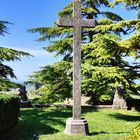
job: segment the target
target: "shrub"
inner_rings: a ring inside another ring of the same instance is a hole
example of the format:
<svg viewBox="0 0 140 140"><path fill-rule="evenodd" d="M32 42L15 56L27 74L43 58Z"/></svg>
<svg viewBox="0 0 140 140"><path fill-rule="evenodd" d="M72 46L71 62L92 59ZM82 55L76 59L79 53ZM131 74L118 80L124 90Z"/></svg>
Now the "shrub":
<svg viewBox="0 0 140 140"><path fill-rule="evenodd" d="M102 105L112 105L113 103L113 96L109 95L101 95L99 99L99 104Z"/></svg>
<svg viewBox="0 0 140 140"><path fill-rule="evenodd" d="M11 129L12 131L12 127L13 128L18 124L19 108L19 98L15 96L8 95L2 94L0 94L0 135L10 132Z"/></svg>
<svg viewBox="0 0 140 140"><path fill-rule="evenodd" d="M32 101L32 104L38 104L42 105L46 104L50 104L54 103L54 100L52 98L48 98L48 95L47 97L44 93L42 96L34 98Z"/></svg>
<svg viewBox="0 0 140 140"><path fill-rule="evenodd" d="M131 133L128 137L127 140L140 140L140 125L138 126L134 129L133 129Z"/></svg>
<svg viewBox="0 0 140 140"><path fill-rule="evenodd" d="M87 103L89 104L98 105L112 105L113 103L113 95L110 94L106 95L99 95L93 94L90 99Z"/></svg>

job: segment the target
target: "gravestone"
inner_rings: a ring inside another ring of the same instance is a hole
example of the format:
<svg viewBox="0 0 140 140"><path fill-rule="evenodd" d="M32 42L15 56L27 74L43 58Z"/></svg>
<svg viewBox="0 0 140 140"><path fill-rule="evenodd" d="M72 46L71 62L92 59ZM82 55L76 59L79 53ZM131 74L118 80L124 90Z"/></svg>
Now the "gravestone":
<svg viewBox="0 0 140 140"><path fill-rule="evenodd" d="M125 100L124 95L125 93L122 86L120 85L116 87L116 90L113 101L112 109L127 109L126 101Z"/></svg>
<svg viewBox="0 0 140 140"><path fill-rule="evenodd" d="M88 133L88 124L86 120L85 119L81 119L81 27L94 27L95 25L95 20L91 19L85 19L87 20L81 18L81 0L74 0L73 9L73 18L69 19L59 19L56 24L61 27L73 27L73 116L67 120L66 126L65 133L70 134L78 134L87 135Z"/></svg>

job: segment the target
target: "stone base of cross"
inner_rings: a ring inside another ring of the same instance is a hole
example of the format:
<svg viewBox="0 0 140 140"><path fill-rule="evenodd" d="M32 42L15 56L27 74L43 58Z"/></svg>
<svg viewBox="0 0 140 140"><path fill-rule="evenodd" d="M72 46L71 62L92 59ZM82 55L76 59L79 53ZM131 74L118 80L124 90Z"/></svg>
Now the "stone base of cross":
<svg viewBox="0 0 140 140"><path fill-rule="evenodd" d="M88 125L87 121L83 118L78 120L72 119L74 118L69 118L66 123L66 127L64 133L67 134L73 134L88 135L89 134Z"/></svg>
<svg viewBox="0 0 140 140"><path fill-rule="evenodd" d="M84 27L94 27L95 25L95 20L88 19L84 20L81 17L81 0L74 0L73 13L73 18L69 19L59 19L56 24L61 27L73 27L74 31L73 32L73 117L68 119L66 125L65 133L70 134L79 134L86 135L89 133L88 130L88 124L86 120L85 119L81 119L81 28Z"/></svg>

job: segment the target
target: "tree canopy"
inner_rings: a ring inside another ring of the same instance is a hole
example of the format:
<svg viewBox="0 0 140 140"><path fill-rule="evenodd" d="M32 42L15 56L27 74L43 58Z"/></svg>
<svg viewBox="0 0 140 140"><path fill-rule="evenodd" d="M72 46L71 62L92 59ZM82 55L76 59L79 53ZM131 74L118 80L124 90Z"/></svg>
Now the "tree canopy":
<svg viewBox="0 0 140 140"><path fill-rule="evenodd" d="M122 83L124 90L128 93L138 93L136 86L135 80L140 79L140 66L137 60L140 56L139 50L140 48L139 39L140 41L139 31L140 19L132 20L123 20L123 18L116 14L109 11L102 11L102 6L106 6L109 10L111 3L106 0L82 0L82 18L87 19L96 19L97 24L96 27L90 28L83 28L82 33L82 94L90 96L98 96L99 99L103 96L109 97L113 94L116 86ZM44 92L48 98L54 99L55 102L60 99L64 99L70 97L72 90L71 86L72 82L72 46L73 28L58 27L55 23L53 27L45 27L35 28L28 31L35 33L38 32L42 36L36 41L44 41L49 40L51 44L43 48L50 53L55 53L57 57L59 55L63 56L63 58L60 62L44 67L33 75L32 79L41 83L42 85L41 89L45 88ZM63 9L58 13L59 18L65 17L66 18L72 17L72 3L71 3ZM122 35L128 35L130 34L134 34L127 39L123 39ZM134 63L129 62L127 58L131 58L136 59ZM54 98L57 94L62 95L57 98ZM118 4L116 0L115 4Z"/></svg>

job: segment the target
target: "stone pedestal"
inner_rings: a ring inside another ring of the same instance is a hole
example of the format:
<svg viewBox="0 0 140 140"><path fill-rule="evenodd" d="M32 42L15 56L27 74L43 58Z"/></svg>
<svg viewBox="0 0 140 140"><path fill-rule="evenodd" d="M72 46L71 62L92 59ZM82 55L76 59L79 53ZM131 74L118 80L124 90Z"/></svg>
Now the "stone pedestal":
<svg viewBox="0 0 140 140"><path fill-rule="evenodd" d="M88 125L87 121L83 118L84 119L77 120L73 120L73 118L69 118L66 123L66 127L64 133L67 134L71 134L84 135L88 135L89 134Z"/></svg>

